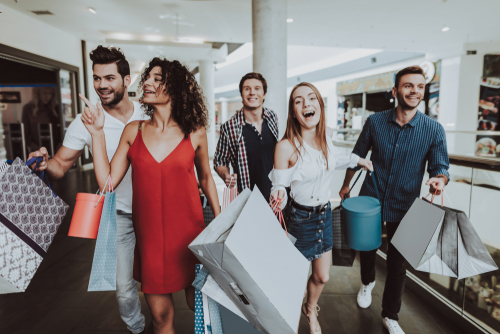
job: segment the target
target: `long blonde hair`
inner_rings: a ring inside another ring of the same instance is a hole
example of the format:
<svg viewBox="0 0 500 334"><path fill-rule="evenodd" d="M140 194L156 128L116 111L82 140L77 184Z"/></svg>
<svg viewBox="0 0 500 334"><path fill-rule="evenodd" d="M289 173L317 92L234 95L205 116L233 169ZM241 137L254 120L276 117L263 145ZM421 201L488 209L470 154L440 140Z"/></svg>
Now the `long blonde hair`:
<svg viewBox="0 0 500 334"><path fill-rule="evenodd" d="M311 88L316 95L321 109L320 120L316 127L316 135L320 142L320 147L327 163L327 170L328 168L328 145L326 137L326 127L324 102L320 93L314 85L306 82L303 82L298 84L292 89L289 100L287 125L285 133L283 138L285 138L292 144L299 156L301 156L301 152L296 144L295 139L297 139L300 145L303 146L303 140L301 134L301 125L295 117L293 94L297 88L305 86Z"/></svg>
<svg viewBox="0 0 500 334"><path fill-rule="evenodd" d="M57 103L56 92L54 87L37 87L33 88L33 94L32 99L30 102L33 106L33 116L37 116L36 115L39 110L41 106L41 100L40 96L43 91L46 90L50 90L52 97L48 104L50 108L50 109L54 116L58 117L57 108Z"/></svg>

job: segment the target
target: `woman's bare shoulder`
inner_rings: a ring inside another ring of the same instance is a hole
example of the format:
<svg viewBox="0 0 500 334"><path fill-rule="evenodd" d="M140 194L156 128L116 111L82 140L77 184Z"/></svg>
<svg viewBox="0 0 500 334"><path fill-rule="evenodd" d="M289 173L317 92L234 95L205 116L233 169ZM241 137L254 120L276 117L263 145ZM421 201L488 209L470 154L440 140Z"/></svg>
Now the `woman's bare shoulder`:
<svg viewBox="0 0 500 334"><path fill-rule="evenodd" d="M140 121L132 121L126 125L124 130L122 134L122 140L126 140L131 144L132 144L136 137L138 132Z"/></svg>

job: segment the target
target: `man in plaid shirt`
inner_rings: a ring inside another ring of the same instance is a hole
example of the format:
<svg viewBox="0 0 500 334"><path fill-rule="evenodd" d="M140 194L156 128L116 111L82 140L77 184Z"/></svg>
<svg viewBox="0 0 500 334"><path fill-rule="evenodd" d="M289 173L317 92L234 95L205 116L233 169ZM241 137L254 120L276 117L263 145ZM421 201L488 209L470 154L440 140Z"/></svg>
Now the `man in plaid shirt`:
<svg viewBox="0 0 500 334"><path fill-rule="evenodd" d="M231 180L233 185L237 183L239 193L246 188L252 189L256 185L267 200L270 196L271 182L268 176L273 167L275 146L278 141L278 122L276 114L263 106L267 90L267 82L261 74L252 72L245 75L240 81L239 88L243 104L243 108L221 126L219 139L214 159L214 169L229 187ZM229 164L233 169L233 174L230 173Z"/></svg>

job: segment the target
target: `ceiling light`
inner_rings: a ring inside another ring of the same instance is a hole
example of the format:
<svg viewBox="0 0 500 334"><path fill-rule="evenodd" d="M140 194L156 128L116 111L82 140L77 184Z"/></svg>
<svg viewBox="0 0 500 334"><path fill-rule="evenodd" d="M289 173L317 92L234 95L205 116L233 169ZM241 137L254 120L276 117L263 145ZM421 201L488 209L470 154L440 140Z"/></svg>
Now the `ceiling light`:
<svg viewBox="0 0 500 334"><path fill-rule="evenodd" d="M90 7L88 9L91 13L96 14L97 14L96 10Z"/></svg>
<svg viewBox="0 0 500 334"><path fill-rule="evenodd" d="M450 28L445 26L445 27L442 28L442 31L445 32L449 31L450 29Z"/></svg>
<svg viewBox="0 0 500 334"><path fill-rule="evenodd" d="M206 41L202 38L192 37L178 37L175 40L176 42L183 43L201 44L202 44Z"/></svg>
<svg viewBox="0 0 500 334"><path fill-rule="evenodd" d="M288 23L292 23L293 21L294 20L290 18L285 21Z"/></svg>

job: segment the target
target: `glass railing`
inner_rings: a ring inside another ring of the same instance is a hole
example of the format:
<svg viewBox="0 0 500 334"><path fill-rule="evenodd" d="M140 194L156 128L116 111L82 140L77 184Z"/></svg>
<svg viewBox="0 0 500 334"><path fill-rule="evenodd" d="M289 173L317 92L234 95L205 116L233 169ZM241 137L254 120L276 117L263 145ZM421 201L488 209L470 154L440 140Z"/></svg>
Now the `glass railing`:
<svg viewBox="0 0 500 334"><path fill-rule="evenodd" d="M462 132L454 131L447 133L448 146L450 158L450 181L446 188L447 196L444 197L444 205L465 212L469 218L479 236L487 248L496 264L500 268L500 158L481 154L477 149L477 132ZM416 271L409 264L407 269L422 281L460 309L463 315L471 318L488 332L493 333L500 333L500 270L470 277L465 279L458 280L450 277ZM345 140L359 135L359 130L341 130L344 135L343 141L338 141L334 143L347 153L352 150L355 140ZM430 189L423 184L421 194L426 195ZM357 184L352 194L357 195L361 186ZM500 132L489 132L491 136L500 136ZM385 252L386 244L384 240L384 246L380 249ZM338 191L339 185L334 185L336 192ZM424 182L428 179L428 175L424 175ZM486 133L480 132L481 136Z"/></svg>

